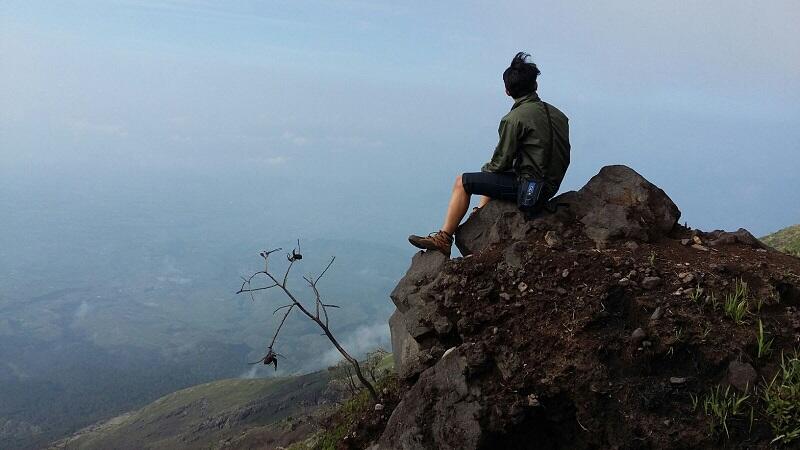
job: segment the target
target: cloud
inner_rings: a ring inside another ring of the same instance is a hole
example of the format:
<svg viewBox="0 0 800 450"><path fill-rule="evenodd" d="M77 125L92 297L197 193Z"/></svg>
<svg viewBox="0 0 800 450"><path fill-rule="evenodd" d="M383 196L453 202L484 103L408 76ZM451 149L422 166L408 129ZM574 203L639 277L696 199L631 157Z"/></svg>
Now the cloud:
<svg viewBox="0 0 800 450"><path fill-rule="evenodd" d="M74 315L75 319L82 319L86 317L91 308L87 301L83 300L78 307Z"/></svg>
<svg viewBox="0 0 800 450"><path fill-rule="evenodd" d="M68 122L66 126L75 136L102 136L120 138L126 138L130 135L125 125L92 122L85 119L81 119Z"/></svg>
<svg viewBox="0 0 800 450"><path fill-rule="evenodd" d="M312 141L309 137L301 136L289 131L285 131L282 136L282 139L296 146L304 146L308 144Z"/></svg>
<svg viewBox="0 0 800 450"><path fill-rule="evenodd" d="M258 375L259 370L259 366L257 365L253 365L253 366L241 374L238 378L247 379L261 378Z"/></svg>
<svg viewBox="0 0 800 450"><path fill-rule="evenodd" d="M364 357L366 353L374 350L379 347L387 348L390 344L390 333L388 323L384 322L358 327L355 331L341 339L340 343L350 354L359 359ZM339 353L335 348L331 348L323 356L320 361L321 367L328 367L334 365L343 359Z"/></svg>
<svg viewBox="0 0 800 450"><path fill-rule="evenodd" d="M268 157L263 161L268 165L281 165L287 162L289 158L288 157L279 155L280 156Z"/></svg>

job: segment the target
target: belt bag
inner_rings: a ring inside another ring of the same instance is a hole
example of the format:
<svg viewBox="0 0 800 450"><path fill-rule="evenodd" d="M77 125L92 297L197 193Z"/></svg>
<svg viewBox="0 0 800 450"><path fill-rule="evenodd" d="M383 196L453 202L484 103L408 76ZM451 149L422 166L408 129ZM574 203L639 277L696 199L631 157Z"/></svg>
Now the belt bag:
<svg viewBox="0 0 800 450"><path fill-rule="evenodd" d="M544 183L530 178L523 178L521 177L518 182L517 199L517 205L520 210L527 213L535 212L535 210L539 204L539 202L544 185Z"/></svg>

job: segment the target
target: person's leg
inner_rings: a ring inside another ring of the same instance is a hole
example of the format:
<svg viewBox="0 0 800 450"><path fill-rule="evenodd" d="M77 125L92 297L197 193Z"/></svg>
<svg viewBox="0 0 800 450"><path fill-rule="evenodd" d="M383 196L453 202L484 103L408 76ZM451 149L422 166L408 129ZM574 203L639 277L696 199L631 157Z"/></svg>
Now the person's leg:
<svg viewBox="0 0 800 450"><path fill-rule="evenodd" d="M470 202L470 196L463 187L462 174L456 177L452 192L442 230L452 236L466 213Z"/></svg>
<svg viewBox="0 0 800 450"><path fill-rule="evenodd" d="M480 208L486 205L491 199L491 197L484 195L485 196L481 196L479 203L478 208Z"/></svg>
<svg viewBox="0 0 800 450"><path fill-rule="evenodd" d="M479 172L475 173L465 173L458 177L454 184L443 228L427 236L409 235L409 242L419 248L429 250L438 250L449 257L453 240L453 236L465 214L469 206L471 194L481 195L501 200L513 201L516 197L516 179L513 173L490 173ZM484 205L488 200L482 199L481 201Z"/></svg>

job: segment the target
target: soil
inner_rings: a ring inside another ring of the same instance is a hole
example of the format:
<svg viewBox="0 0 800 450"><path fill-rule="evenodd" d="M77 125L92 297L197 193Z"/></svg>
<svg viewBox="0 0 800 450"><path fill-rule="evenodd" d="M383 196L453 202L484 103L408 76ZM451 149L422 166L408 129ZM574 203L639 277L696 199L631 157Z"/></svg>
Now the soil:
<svg viewBox="0 0 800 450"><path fill-rule="evenodd" d="M800 259L776 252L738 243L708 247L702 233L677 226L669 236L652 243L614 241L599 251L576 222L560 233L565 245L557 250L546 246L543 231L534 231L523 241L514 243L525 262L515 267L506 263L507 241L466 258L456 258L447 263L437 289L442 294L438 312L456 325L444 343L464 349L470 361L470 383L479 387L489 414L481 418L485 448L767 448L774 435L751 385L745 414L728 419L728 434L712 425L711 418L693 404L692 396L703 397L714 387L727 384L729 362L740 361L752 365L758 374L754 385L773 378L783 353L790 354L800 347ZM364 448L378 439L396 400L391 400L379 416L366 410L339 448ZM743 324L737 324L723 313L724 295L732 291L738 279L748 284L748 313ZM774 342L770 357L756 358L756 337L759 319ZM647 277L660 277L661 283L647 290L641 283ZM698 235L704 247L699 249L680 242ZM396 397L407 390L409 385L398 384ZM650 319L659 308L660 318Z"/></svg>

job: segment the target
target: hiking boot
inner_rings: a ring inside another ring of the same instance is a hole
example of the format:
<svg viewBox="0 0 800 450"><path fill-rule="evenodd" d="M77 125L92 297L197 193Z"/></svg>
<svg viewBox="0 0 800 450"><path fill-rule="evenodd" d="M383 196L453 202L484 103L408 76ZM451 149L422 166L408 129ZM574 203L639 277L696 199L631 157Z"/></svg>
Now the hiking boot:
<svg viewBox="0 0 800 450"><path fill-rule="evenodd" d="M441 230L437 232L431 233L426 237L424 237L413 235L409 236L409 242L417 248L428 250L437 250L443 253L449 258L451 253L451 248L453 241L453 236L444 231Z"/></svg>

